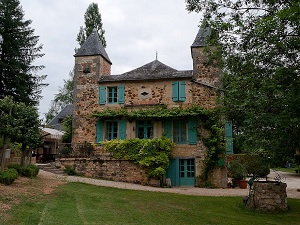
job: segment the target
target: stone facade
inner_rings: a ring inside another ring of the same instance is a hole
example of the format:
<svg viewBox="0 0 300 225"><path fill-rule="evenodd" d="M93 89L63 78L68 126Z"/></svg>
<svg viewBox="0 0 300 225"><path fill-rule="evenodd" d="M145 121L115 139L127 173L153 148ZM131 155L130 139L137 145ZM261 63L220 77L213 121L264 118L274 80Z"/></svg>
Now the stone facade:
<svg viewBox="0 0 300 225"><path fill-rule="evenodd" d="M203 52L203 47L193 44L191 49L194 66L193 70L179 71L163 64L156 60L136 69L120 75L110 75L111 71L110 67L111 63L103 47L103 48L93 33L87 40L88 44L83 45L83 49L78 50L80 54L75 54L74 101L73 124L73 144L88 143L96 143L96 136L100 134L97 131L97 119L90 116L96 112L108 109L115 110L123 108L129 110L143 109L156 107L162 105L170 109L175 108L183 108L195 105L199 105L207 109L213 109L217 105L216 101L217 95L217 86L220 82L220 69L205 65L205 60ZM107 173L99 163L76 161L76 168L88 176L119 180L127 177L127 182L138 182L145 183L146 179L143 171L141 176L136 175L132 176L127 173L123 176L120 168L131 167L127 162L116 161L112 160L110 168ZM201 137L207 133L201 126L200 120L196 125L198 135L197 140L192 144L188 142L177 144L173 151L172 156L175 159L193 159L195 167L194 172L194 179L201 174L202 162L205 157L207 150L202 141ZM126 139L137 138L137 125L138 117L136 121L131 121L125 120L125 133L121 136ZM152 137L156 137L160 138L166 130L165 120L161 119L155 119L152 121L153 131ZM118 101L109 102L108 96L113 94L108 91L115 88L118 96L120 95L119 88L121 85L123 89L123 99L121 103ZM218 171L217 180L214 186L221 187L227 187L227 182L224 186L219 177L224 175L224 171ZM101 140L108 139L106 121L102 121L103 125L101 135ZM174 100L174 85L178 85L178 89L175 88L179 95L180 100ZM97 155L101 158L104 154L102 147L96 147ZM188 118L183 119L186 123L187 129L181 134L189 135ZM95 46L100 46L100 49L96 50L88 43L96 43ZM101 87L104 91L104 95L101 91ZM133 171L139 171L137 168ZM121 173L117 175L111 174Z"/></svg>
<svg viewBox="0 0 300 225"><path fill-rule="evenodd" d="M247 204L247 207L260 211L274 212L281 211L285 211L288 209L287 204L287 196L286 189L287 185L288 184L279 182L271 181L259 181L253 183Z"/></svg>

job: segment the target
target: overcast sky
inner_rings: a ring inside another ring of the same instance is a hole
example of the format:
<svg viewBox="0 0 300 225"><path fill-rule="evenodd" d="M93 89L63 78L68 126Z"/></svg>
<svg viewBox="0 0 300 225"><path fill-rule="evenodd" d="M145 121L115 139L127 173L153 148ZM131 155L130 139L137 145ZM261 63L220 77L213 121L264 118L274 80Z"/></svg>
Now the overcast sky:
<svg viewBox="0 0 300 225"><path fill-rule="evenodd" d="M35 64L47 67L39 73L48 75L46 81L50 85L43 90L42 94L43 98L40 103L39 110L41 118L49 110L51 101L58 92L59 87L63 87L63 80L69 79L69 73L72 69L74 65L74 49L77 45L76 38L79 31L79 27L84 25L84 14L89 4L93 2L98 4L102 19L107 44L106 51L112 62L112 75L120 74L137 68L154 60L158 51L158 60L178 70L187 70L192 69L192 62L190 48L197 34L201 15L194 13L187 13L185 0L96 0L92 1L88 0L19 0L25 13L25 19L33 20L31 26L35 31L35 35L40 36L40 42L43 46L44 57L36 61Z"/></svg>

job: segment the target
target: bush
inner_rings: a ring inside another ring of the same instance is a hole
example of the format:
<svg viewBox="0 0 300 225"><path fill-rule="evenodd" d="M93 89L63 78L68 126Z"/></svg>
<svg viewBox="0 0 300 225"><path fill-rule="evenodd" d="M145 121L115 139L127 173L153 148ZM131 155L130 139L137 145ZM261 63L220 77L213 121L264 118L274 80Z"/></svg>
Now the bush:
<svg viewBox="0 0 300 225"><path fill-rule="evenodd" d="M28 165L26 166L21 168L21 175L26 177L33 178L31 177L36 177L38 175L39 171L39 167L38 167L34 165Z"/></svg>
<svg viewBox="0 0 300 225"><path fill-rule="evenodd" d="M250 175L263 178L264 177L266 177L270 172L269 166L269 162L267 158L262 156L258 154L236 154L229 156L235 160L239 160L245 167L248 175ZM231 159L230 160L229 158L229 164Z"/></svg>
<svg viewBox="0 0 300 225"><path fill-rule="evenodd" d="M8 165L8 169L14 169L19 173L17 174L21 175L21 171L22 169L21 165L16 163L13 163Z"/></svg>
<svg viewBox="0 0 300 225"><path fill-rule="evenodd" d="M77 175L77 173L74 167L69 165L66 165L64 171L67 175Z"/></svg>
<svg viewBox="0 0 300 225"><path fill-rule="evenodd" d="M6 170L5 171L0 173L0 183L2 183L6 185L11 185L15 180L16 179L18 178L18 173L16 169L12 168Z"/></svg>

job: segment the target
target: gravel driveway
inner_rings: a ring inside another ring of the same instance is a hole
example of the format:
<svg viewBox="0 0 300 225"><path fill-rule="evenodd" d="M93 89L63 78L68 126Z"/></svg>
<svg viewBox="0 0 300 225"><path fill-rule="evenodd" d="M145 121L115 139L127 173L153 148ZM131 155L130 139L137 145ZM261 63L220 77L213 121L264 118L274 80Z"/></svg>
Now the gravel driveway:
<svg viewBox="0 0 300 225"><path fill-rule="evenodd" d="M72 182L77 182L86 183L99 186L113 187L116 188L147 191L164 192L182 194L188 195L209 196L244 196L248 195L248 189L231 188L227 189L213 189L193 187L181 187L163 188L144 186L136 184L121 182L112 181L96 179L83 177L73 176L69 176L57 175L46 171L40 170L39 176L48 176L55 177L58 179L67 181ZM286 178L287 188L287 194L288 198L296 198L300 199L300 192L296 190L300 188L300 174L283 173ZM271 177L275 177L273 175L271 172Z"/></svg>

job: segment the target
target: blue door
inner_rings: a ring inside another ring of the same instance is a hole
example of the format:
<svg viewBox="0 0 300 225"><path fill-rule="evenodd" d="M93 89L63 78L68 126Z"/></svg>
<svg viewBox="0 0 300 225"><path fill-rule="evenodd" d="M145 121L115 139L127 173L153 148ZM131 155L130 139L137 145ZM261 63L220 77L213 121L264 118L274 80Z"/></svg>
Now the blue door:
<svg viewBox="0 0 300 225"><path fill-rule="evenodd" d="M194 186L195 184L195 160L193 159L179 159L179 182L180 186Z"/></svg>
<svg viewBox="0 0 300 225"><path fill-rule="evenodd" d="M166 177L171 179L172 186L194 186L195 184L195 160L193 159L174 159L170 161L170 165L168 169L167 170Z"/></svg>

